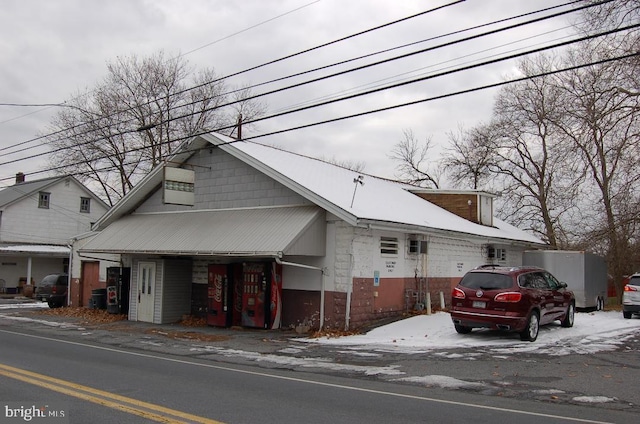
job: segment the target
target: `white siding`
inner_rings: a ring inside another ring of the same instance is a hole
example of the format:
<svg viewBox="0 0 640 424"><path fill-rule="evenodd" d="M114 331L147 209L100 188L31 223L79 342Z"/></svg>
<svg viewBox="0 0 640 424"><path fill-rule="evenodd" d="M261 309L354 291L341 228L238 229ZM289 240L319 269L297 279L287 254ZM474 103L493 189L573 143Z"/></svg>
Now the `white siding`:
<svg viewBox="0 0 640 424"><path fill-rule="evenodd" d="M170 323L179 321L183 315L190 313L192 262L188 260L173 260L151 259L140 257L134 257L132 261L131 274L129 320L137 320L138 272L138 262L154 262L156 266L154 304L153 323L160 324Z"/></svg>
<svg viewBox="0 0 640 424"><path fill-rule="evenodd" d="M19 283L20 278L27 278L27 271L28 257L14 257L4 256L0 258L0 276L5 282L5 287L17 287ZM36 286L47 275L55 273L60 273L64 271L64 258L57 258L35 257L32 260L32 280Z"/></svg>
<svg viewBox="0 0 640 424"><path fill-rule="evenodd" d="M114 254L91 254L90 257L80 255L77 251L81 248L92 238L90 237L86 237L75 242L72 247L73 249L71 269L71 278L81 278L82 266L82 261L93 261L98 260L100 261L99 270L99 281L107 281L106 269L109 267L127 266L127 264L121 264L121 256Z"/></svg>
<svg viewBox="0 0 640 424"><path fill-rule="evenodd" d="M89 231L91 223L96 221L106 212L106 208L94 199L91 199L90 213L80 213L80 197L89 197L88 193L72 179L61 181L54 185L43 190L50 193L50 204L48 209L38 207L38 193L6 207L2 214L2 222L0 228L0 241L5 242L67 245L72 237Z"/></svg>

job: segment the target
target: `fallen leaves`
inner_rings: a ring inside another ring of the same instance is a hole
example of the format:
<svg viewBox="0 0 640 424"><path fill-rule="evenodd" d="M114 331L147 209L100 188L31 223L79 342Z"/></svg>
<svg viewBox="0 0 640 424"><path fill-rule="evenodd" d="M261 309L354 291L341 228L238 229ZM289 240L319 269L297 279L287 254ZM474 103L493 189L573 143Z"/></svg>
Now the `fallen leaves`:
<svg viewBox="0 0 640 424"><path fill-rule="evenodd" d="M313 332L310 337L313 338L319 338L323 337L330 338L336 338L340 337L356 335L361 334L361 332L354 330L350 330L344 331L346 330L330 329L324 329L322 330Z"/></svg>
<svg viewBox="0 0 640 424"><path fill-rule="evenodd" d="M81 320L83 324L99 324L110 323L128 319L126 314L113 314L106 311L108 310L98 309L92 309L81 307L62 307L60 308L44 309L37 312L44 315L64 317L77 318Z"/></svg>
<svg viewBox="0 0 640 424"><path fill-rule="evenodd" d="M191 327L205 327L207 326L207 322L205 318L198 317L191 315L183 315L182 319L179 324L184 326Z"/></svg>
<svg viewBox="0 0 640 424"><path fill-rule="evenodd" d="M150 329L145 332L148 334L153 334L163 336L171 339L175 339L192 340L206 342L216 342L225 341L231 339L231 337L226 335L220 335L208 334L191 331L168 331L156 329Z"/></svg>

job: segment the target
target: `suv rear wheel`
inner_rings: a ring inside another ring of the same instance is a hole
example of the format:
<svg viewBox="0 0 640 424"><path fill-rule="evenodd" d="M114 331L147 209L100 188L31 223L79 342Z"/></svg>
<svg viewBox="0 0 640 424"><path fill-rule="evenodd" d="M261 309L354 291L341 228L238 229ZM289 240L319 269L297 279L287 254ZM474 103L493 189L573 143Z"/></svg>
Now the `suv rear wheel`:
<svg viewBox="0 0 640 424"><path fill-rule="evenodd" d="M457 333L462 334L467 334L471 332L473 330L469 327L464 326L456 324L454 326Z"/></svg>
<svg viewBox="0 0 640 424"><path fill-rule="evenodd" d="M520 337L522 341L528 341L532 342L536 340L538 335L539 329L539 316L536 311L532 311L529 316L525 329L520 333Z"/></svg>

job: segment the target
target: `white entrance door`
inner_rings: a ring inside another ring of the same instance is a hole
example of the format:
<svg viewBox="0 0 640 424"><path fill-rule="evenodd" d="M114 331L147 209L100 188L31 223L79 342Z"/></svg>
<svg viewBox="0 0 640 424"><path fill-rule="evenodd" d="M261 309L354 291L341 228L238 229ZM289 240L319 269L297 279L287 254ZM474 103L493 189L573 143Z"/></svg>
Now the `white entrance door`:
<svg viewBox="0 0 640 424"><path fill-rule="evenodd" d="M138 270L138 293L137 316L137 321L153 322L155 289L155 272L156 270L154 262L140 262Z"/></svg>

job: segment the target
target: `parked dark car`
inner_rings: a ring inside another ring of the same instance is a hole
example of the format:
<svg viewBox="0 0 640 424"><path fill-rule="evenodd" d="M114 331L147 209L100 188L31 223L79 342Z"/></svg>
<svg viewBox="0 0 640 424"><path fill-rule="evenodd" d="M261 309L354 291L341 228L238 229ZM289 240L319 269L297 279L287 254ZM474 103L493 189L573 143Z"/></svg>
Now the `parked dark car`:
<svg viewBox="0 0 640 424"><path fill-rule="evenodd" d="M484 265L468 272L452 291L452 306L450 312L456 331L461 334L467 334L474 328L486 328L511 332L518 332L522 341L536 341L540 326L559 320L562 327L572 327L574 322L575 306L575 298L573 292L567 289L567 284L559 281L545 269L534 267L505 267L490 265Z"/></svg>
<svg viewBox="0 0 640 424"><path fill-rule="evenodd" d="M629 278L629 282L624 286L623 299L622 297L623 315L625 319L630 319L634 313L636 314L640 314L640 273L638 273L633 275Z"/></svg>
<svg viewBox="0 0 640 424"><path fill-rule="evenodd" d="M68 274L52 274L46 276L36 288L36 292L35 297L47 302L50 308L54 308L64 306L67 302L68 278Z"/></svg>

